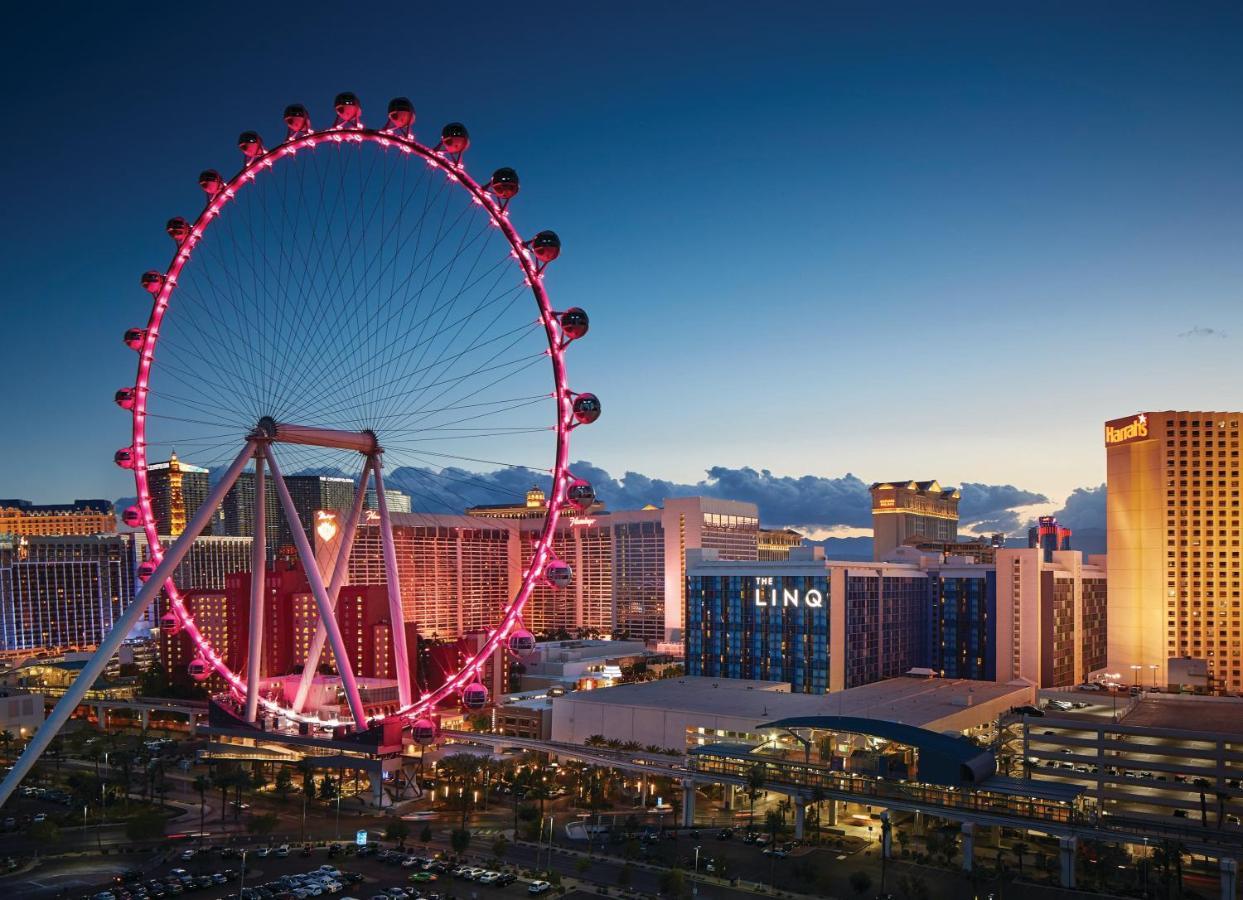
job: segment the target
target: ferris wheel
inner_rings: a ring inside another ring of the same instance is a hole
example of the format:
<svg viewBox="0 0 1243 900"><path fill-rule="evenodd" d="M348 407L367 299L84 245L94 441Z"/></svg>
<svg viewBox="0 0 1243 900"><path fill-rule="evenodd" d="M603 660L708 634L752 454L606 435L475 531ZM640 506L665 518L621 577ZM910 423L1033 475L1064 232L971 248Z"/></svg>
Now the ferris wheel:
<svg viewBox="0 0 1243 900"><path fill-rule="evenodd" d="M534 645L521 616L534 587L567 585L573 575L551 546L562 509L588 509L596 498L592 485L568 469L569 433L601 415L597 397L573 390L566 371L567 350L589 330L583 309L554 307L545 279L562 246L548 229L525 237L510 219L521 184L514 168L499 167L485 180L471 176L464 162L472 138L460 122L446 125L426 144L415 137L415 109L405 97L391 100L381 127L366 126L359 98L347 92L335 97L331 125L317 129L301 104L285 108L283 138L269 145L255 130L240 135L241 167L230 177L209 168L198 176L203 206L196 216L171 218L165 228L175 247L168 266L141 275L150 303L145 323L126 330L123 342L137 354L136 378L114 396L132 420L132 440L115 454L116 464L133 472L138 496L123 521L144 531L152 555L137 573L145 585L89 664L101 669L162 587L169 602L163 626L184 631L196 651L190 674L199 679L217 672L252 722L261 710L305 721L306 677L292 702L265 696L259 688L264 571L273 555L269 491L273 491L315 602L319 624L301 671L314 674L325 644L330 645L350 713L334 723L361 729L378 721L366 713L334 613L367 494L379 518L401 718L426 730L425 713L455 696L469 709L487 704L480 671L497 650L524 653ZM547 512L516 592L496 613L481 647L432 691L412 681L385 474L401 474L401 486L419 510L455 512L496 486L496 471L532 472L548 479ZM250 631L244 671L233 671L196 622L173 575L197 535L208 533L228 492L245 476L253 485ZM351 487L335 564L318 567L305 524L301 527L286 477L299 473L330 474ZM174 451L217 474L207 497L174 542L159 533L147 466ZM67 694L39 735L55 733L60 706L80 702ZM85 689L94 679L86 671L75 683Z"/></svg>

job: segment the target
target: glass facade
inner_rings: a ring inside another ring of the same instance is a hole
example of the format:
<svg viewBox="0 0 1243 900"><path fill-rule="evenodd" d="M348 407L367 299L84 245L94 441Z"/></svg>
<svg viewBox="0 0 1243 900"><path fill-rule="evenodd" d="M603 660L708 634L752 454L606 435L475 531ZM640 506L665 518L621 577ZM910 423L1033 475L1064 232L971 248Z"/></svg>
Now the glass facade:
<svg viewBox="0 0 1243 900"><path fill-rule="evenodd" d="M689 575L687 584L686 671L690 675L790 682L793 692L825 694L829 686L829 582L826 575ZM810 591L818 591L823 602L817 608L805 602ZM786 597L798 597L798 605L785 605Z"/></svg>
<svg viewBox="0 0 1243 900"><path fill-rule="evenodd" d="M943 573L929 577L928 637L926 665L944 677L990 680L996 680L996 572L991 570L963 575Z"/></svg>
<svg viewBox="0 0 1243 900"><path fill-rule="evenodd" d="M846 575L845 687L849 688L905 674L910 669L923 664L928 583L928 577L922 573L909 575Z"/></svg>

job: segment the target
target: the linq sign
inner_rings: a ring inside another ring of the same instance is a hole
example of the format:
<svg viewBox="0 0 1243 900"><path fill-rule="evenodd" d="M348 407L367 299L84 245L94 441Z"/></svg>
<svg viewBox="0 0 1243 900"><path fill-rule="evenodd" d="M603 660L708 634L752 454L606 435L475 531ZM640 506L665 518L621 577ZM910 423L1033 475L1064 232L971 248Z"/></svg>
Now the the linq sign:
<svg viewBox="0 0 1243 900"><path fill-rule="evenodd" d="M801 590L797 588L791 589L783 588L779 589L772 585L772 578L757 579L754 595L755 606L760 608L793 607L821 608L824 603L823 593L817 589Z"/></svg>

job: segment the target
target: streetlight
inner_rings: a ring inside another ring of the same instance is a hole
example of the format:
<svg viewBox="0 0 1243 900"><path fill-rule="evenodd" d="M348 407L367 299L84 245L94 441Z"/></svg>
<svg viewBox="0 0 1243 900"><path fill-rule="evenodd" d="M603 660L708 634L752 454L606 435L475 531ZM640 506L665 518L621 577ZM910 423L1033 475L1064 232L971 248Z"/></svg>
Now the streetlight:
<svg viewBox="0 0 1243 900"><path fill-rule="evenodd" d="M694 875L692 887L692 896L697 896L698 892L698 875L701 846L697 845L694 849L695 854L694 863Z"/></svg>
<svg viewBox="0 0 1243 900"><path fill-rule="evenodd" d="M1112 681L1107 682L1111 695L1113 711L1112 712L1112 717L1115 722L1117 721L1117 709L1116 705L1117 689L1118 685L1116 680L1121 677L1121 673L1108 673L1104 673L1104 678Z"/></svg>
<svg viewBox="0 0 1243 900"><path fill-rule="evenodd" d="M1138 688L1138 682L1139 674L1143 667L1141 664L1132 664L1130 667L1134 673L1133 678L1133 685Z"/></svg>
<svg viewBox="0 0 1243 900"><path fill-rule="evenodd" d="M1156 678L1157 676L1157 671L1159 667L1157 664L1149 664L1148 668L1151 670L1152 676L1152 683L1154 690L1157 686Z"/></svg>
<svg viewBox="0 0 1243 900"><path fill-rule="evenodd" d="M244 896L244 884L246 873L246 862L247 850L243 849L241 852L241 868L239 878L239 887L238 896L240 897Z"/></svg>

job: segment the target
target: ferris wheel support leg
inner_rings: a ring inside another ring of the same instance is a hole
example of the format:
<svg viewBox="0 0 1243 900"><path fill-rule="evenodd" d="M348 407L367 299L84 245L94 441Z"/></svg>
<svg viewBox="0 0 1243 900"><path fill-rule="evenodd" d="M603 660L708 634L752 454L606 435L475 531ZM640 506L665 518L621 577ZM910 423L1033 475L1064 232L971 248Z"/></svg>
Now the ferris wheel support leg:
<svg viewBox="0 0 1243 900"><path fill-rule="evenodd" d="M303 565L319 613L320 621L324 623L356 729L365 729L367 722L357 684L345 645L335 620L334 611L313 553L272 447L268 446L265 451L273 480L299 556Z"/></svg>
<svg viewBox="0 0 1243 900"><path fill-rule="evenodd" d="M389 511L385 494L380 454L372 454L372 461L376 495L376 503L380 516L381 543L383 549L395 665L400 706L404 708L412 704L412 695L409 665L396 555Z"/></svg>
<svg viewBox="0 0 1243 900"><path fill-rule="evenodd" d="M0 785L0 807L4 804L81 702L164 584L171 577L234 483L254 452L254 444L248 440L246 446L210 493L180 537L167 548L154 572L119 618L31 740Z"/></svg>
<svg viewBox="0 0 1243 900"><path fill-rule="evenodd" d="M266 568L266 508L264 467L265 457L260 449L255 455L255 503L253 519L254 525L252 549L249 629L245 714L246 722L256 722L258 707L258 696L262 657Z"/></svg>
<svg viewBox="0 0 1243 900"><path fill-rule="evenodd" d="M361 518L367 485L371 470L371 463L369 459L364 466L350 515L341 534L341 540L328 589L328 597L331 608L335 611L340 591L348 575L349 562L357 527ZM308 650L298 688L292 706L295 713L302 713L327 637L327 628L322 620L317 623L316 630Z"/></svg>

